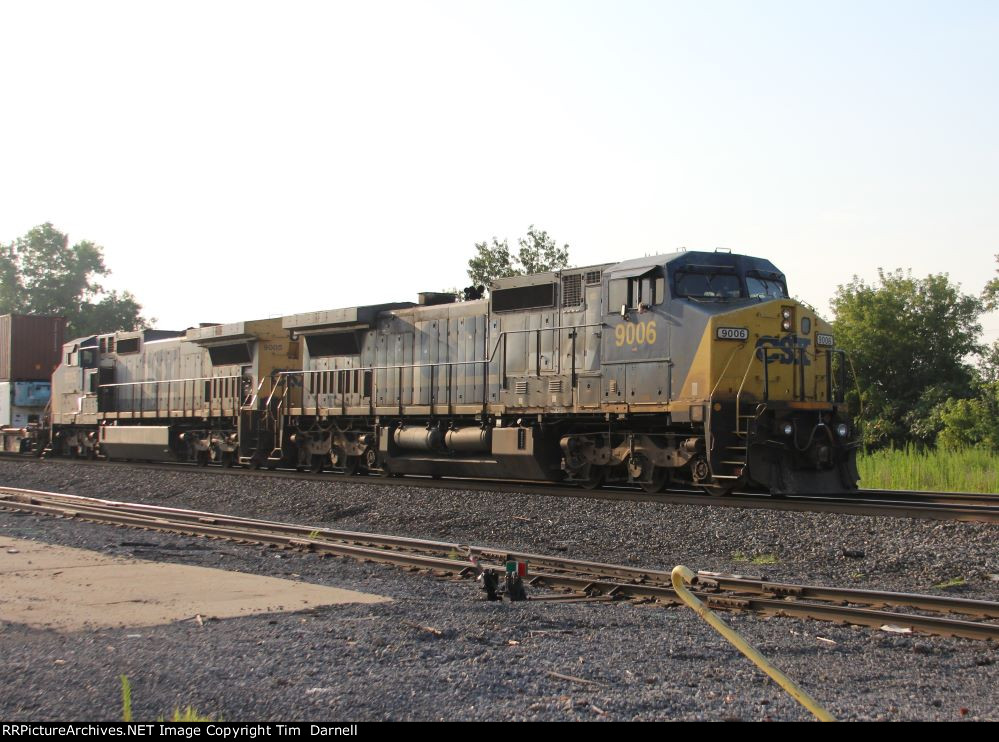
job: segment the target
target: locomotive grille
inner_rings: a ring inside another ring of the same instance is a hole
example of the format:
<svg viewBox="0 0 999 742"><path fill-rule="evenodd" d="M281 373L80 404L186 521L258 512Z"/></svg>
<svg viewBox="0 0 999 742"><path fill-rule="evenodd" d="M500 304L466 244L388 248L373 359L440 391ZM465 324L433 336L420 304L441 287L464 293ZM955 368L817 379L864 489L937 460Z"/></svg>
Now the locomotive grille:
<svg viewBox="0 0 999 742"><path fill-rule="evenodd" d="M601 273L600 271L590 271L585 274L585 281L586 285L594 285L600 283Z"/></svg>
<svg viewBox="0 0 999 742"><path fill-rule="evenodd" d="M582 276L579 274L562 276L562 307L568 307L579 306L582 302Z"/></svg>
<svg viewBox="0 0 999 742"><path fill-rule="evenodd" d="M521 381L515 381L515 393L519 395L523 395L527 394L528 390L528 383L525 379Z"/></svg>
<svg viewBox="0 0 999 742"><path fill-rule="evenodd" d="M562 389L562 379L550 379L548 383L548 389L549 393L561 393Z"/></svg>

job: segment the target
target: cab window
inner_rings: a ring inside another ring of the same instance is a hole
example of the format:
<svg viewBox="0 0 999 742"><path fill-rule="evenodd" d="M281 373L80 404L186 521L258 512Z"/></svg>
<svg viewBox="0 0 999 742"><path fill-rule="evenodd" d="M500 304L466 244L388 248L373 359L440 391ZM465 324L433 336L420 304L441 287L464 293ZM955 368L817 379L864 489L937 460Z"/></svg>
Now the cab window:
<svg viewBox="0 0 999 742"><path fill-rule="evenodd" d="M786 287L783 282L775 278L766 278L758 276L748 275L746 279L749 298L761 299L778 298L787 298L787 293Z"/></svg>
<svg viewBox="0 0 999 742"><path fill-rule="evenodd" d="M608 305L611 312L615 312L623 306L629 309L637 308L640 304L646 306L662 304L665 299L665 280L659 269L654 269L643 275L636 277L618 279L609 281L609 297Z"/></svg>
<svg viewBox="0 0 999 742"><path fill-rule="evenodd" d="M675 280L677 296L696 298L740 298L742 294L741 283L738 275L730 273L703 271L677 271Z"/></svg>

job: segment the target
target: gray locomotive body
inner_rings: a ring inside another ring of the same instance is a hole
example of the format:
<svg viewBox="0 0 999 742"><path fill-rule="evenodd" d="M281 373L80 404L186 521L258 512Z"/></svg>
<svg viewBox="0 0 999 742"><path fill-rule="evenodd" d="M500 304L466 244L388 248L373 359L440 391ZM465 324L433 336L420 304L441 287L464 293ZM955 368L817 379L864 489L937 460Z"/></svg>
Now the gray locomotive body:
<svg viewBox="0 0 999 742"><path fill-rule="evenodd" d="M376 472L386 475L465 476L570 481L590 488L607 481L634 482L651 491L680 480L719 494L747 484L777 491L854 488L852 432L842 400L842 384L834 380L830 328L807 307L788 298L783 275L768 261L729 253L681 253L495 281L488 299L454 303L432 294L425 303L354 307L285 317L282 326L302 343L302 369L282 374L257 413L245 415L239 437L244 463ZM780 433L791 424L794 437Z"/></svg>
<svg viewBox="0 0 999 742"><path fill-rule="evenodd" d="M855 435L843 401L842 361L829 326L804 304L788 298L784 276L767 260L725 253L683 252L494 281L488 299L457 302L448 294L423 294L420 301L344 308L171 332L149 330L76 339L64 345L62 363L53 376L49 452L59 454L207 462L336 471L568 481L592 488L607 481L635 483L653 492L676 480L720 494L744 485L780 492L855 488Z"/></svg>

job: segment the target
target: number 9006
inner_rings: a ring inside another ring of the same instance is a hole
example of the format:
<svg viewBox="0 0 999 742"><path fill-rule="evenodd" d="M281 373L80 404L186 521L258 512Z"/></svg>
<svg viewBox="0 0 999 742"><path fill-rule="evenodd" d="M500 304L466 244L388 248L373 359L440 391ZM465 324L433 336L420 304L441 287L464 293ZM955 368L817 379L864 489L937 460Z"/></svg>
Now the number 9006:
<svg viewBox="0 0 999 742"><path fill-rule="evenodd" d="M650 345L655 343L657 338L656 323L655 319L647 322L633 323L629 322L618 324L615 328L614 332L615 336L615 346L620 347L627 345Z"/></svg>

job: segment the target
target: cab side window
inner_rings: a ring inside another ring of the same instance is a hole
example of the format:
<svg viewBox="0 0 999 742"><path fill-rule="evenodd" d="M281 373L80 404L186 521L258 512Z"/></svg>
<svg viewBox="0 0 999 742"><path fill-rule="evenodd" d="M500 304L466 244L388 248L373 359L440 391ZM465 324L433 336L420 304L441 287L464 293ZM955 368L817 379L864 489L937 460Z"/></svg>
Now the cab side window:
<svg viewBox="0 0 999 742"><path fill-rule="evenodd" d="M610 280L609 285L609 296L608 301L609 311L613 313L617 311L623 306L629 309L637 309L639 305L648 306L662 304L665 299L665 279L659 269L654 269L640 276Z"/></svg>

